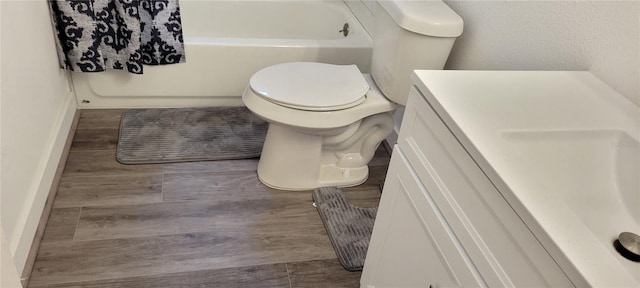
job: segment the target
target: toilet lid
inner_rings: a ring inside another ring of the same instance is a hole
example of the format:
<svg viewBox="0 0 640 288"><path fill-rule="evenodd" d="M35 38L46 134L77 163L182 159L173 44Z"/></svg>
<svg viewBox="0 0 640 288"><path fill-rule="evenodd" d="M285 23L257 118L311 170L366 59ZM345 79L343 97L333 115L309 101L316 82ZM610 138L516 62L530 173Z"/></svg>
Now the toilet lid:
<svg viewBox="0 0 640 288"><path fill-rule="evenodd" d="M365 94L369 90L369 86L356 65L337 65L307 62L294 62L274 65L263 69L255 73L250 80L250 87L255 93L267 100L284 106L302 110L321 111L329 111L349 108L362 103L365 99Z"/></svg>

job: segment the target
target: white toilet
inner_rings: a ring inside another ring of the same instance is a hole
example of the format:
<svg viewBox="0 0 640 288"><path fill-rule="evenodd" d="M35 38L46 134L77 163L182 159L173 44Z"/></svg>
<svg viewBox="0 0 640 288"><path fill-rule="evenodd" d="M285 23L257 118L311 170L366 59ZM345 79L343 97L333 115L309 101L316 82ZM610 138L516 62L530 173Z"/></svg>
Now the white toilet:
<svg viewBox="0 0 640 288"><path fill-rule="evenodd" d="M265 185L281 190L306 190L326 186L348 187L362 184L368 177L368 164L379 145L393 130L393 111L400 105L405 105L410 86L410 75L413 69L442 69L446 61L455 40L462 32L463 20L442 1L428 1L384 0L377 3L375 8L375 26L371 75L362 74L355 65L339 65L305 62L284 63L264 68L253 75L242 97L244 103L253 112L270 123L258 167L258 177Z"/></svg>

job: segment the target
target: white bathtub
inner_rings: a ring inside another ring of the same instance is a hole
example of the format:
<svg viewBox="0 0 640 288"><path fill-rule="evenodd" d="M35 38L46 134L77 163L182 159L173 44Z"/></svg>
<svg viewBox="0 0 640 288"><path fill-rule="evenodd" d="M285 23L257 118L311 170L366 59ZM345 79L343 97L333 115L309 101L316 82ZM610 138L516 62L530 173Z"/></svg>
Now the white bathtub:
<svg viewBox="0 0 640 288"><path fill-rule="evenodd" d="M242 105L240 97L251 75L263 67L283 62L300 61L310 61L340 64L356 64L362 72L369 72L372 40L342 1L313 0L283 1L270 0L254 1L180 0L187 63L164 66L146 66L142 76L114 70L100 73L71 73L80 108L184 107ZM349 34L346 38L339 32L345 23L350 24Z"/></svg>

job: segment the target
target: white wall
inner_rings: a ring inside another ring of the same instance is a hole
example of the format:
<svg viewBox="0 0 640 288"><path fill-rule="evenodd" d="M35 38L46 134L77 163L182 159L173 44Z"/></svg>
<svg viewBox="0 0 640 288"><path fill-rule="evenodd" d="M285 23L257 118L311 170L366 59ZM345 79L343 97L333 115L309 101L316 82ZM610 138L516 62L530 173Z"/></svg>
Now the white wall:
<svg viewBox="0 0 640 288"><path fill-rule="evenodd" d="M460 70L585 70L589 71L623 95L640 105L640 0L620 1L587 1L583 0L531 1L509 0L503 1L451 0L443 0L462 17L465 23L463 35L457 39L445 69ZM396 142L402 110L396 113L396 133L386 139L392 144ZM363 0L344 0L358 2Z"/></svg>
<svg viewBox="0 0 640 288"><path fill-rule="evenodd" d="M464 19L465 25L462 37L457 40L446 69L481 70L588 70L616 90L636 103L640 104L640 1L469 1L447 0L446 3Z"/></svg>
<svg viewBox="0 0 640 288"><path fill-rule="evenodd" d="M4 1L0 3L1 51L0 146L1 157L0 190L0 222L13 257L17 272L22 272L53 178L76 108L74 98L67 85L66 74L58 68L54 39L46 0L28 1Z"/></svg>

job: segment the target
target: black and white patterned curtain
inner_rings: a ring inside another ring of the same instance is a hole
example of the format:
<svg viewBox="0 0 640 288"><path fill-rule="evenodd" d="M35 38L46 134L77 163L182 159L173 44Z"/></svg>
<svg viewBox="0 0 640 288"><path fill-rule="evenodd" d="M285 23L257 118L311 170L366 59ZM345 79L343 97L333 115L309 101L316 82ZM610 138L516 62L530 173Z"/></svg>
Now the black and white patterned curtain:
<svg viewBox="0 0 640 288"><path fill-rule="evenodd" d="M125 69L131 73L142 74L143 64L154 65L171 64L185 62L184 48L178 0L49 0L53 22L56 32L59 58L61 67L72 71L87 72L99 72L109 68L121 70Z"/></svg>

